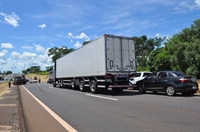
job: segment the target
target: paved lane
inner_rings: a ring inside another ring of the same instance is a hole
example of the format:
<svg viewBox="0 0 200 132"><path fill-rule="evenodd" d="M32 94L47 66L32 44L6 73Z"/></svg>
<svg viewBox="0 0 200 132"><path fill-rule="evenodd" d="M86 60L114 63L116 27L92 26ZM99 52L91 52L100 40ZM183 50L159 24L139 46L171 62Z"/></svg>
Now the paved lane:
<svg viewBox="0 0 200 132"><path fill-rule="evenodd" d="M94 96L94 95L88 92L84 92L76 91L69 89L53 88L52 85L43 83L39 84L38 83L34 84L28 84L24 86L34 95L45 104L58 115L69 124L78 131L83 132L98 132L107 131L112 132L123 131L127 132L138 131L186 131L200 132L200 100L199 96L187 97L181 96L169 97L163 94L153 95L155 94L148 94L140 95L135 91L126 91L122 93L118 94L114 94L110 91L102 95L100 94Z"/></svg>

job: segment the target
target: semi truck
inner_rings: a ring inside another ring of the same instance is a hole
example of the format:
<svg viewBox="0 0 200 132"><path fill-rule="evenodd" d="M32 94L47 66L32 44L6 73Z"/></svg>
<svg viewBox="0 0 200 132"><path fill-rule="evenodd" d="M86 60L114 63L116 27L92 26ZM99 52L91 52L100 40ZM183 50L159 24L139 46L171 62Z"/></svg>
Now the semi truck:
<svg viewBox="0 0 200 132"><path fill-rule="evenodd" d="M54 67L52 72L53 76L53 81L52 83L55 88L56 86L63 87L70 87L73 89L79 89L83 92L89 90L94 94L95 94L101 91L105 91L109 88L111 88L113 92L121 92L125 89L132 87L129 83L129 79L136 71L135 48L135 42L133 37L120 36L108 34L105 34L100 37L84 45L80 48L73 51L56 60L54 64Z"/></svg>

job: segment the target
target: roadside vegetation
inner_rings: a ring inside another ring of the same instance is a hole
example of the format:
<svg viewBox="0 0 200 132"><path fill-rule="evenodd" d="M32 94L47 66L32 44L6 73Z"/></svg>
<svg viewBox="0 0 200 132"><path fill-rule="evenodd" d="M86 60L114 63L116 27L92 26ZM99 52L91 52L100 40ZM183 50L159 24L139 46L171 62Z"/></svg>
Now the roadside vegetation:
<svg viewBox="0 0 200 132"><path fill-rule="evenodd" d="M4 83L0 83L0 96L7 92L8 92L9 89L7 89L8 87L8 83L6 82L2 82Z"/></svg>
<svg viewBox="0 0 200 132"><path fill-rule="evenodd" d="M48 77L48 73L47 75L41 75L40 73L38 74L28 74L24 76L28 79L33 79L35 76L41 79L41 82L47 82Z"/></svg>
<svg viewBox="0 0 200 132"><path fill-rule="evenodd" d="M197 93L200 93L200 79L199 78L198 83L199 91L198 89Z"/></svg>

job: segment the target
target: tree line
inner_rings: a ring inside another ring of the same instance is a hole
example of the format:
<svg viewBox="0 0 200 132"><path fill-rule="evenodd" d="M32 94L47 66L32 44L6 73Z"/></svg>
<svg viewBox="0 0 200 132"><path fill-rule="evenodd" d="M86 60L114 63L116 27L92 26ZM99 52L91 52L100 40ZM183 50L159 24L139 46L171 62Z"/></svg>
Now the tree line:
<svg viewBox="0 0 200 132"><path fill-rule="evenodd" d="M147 71L170 70L175 70L186 73L186 74L193 75L199 78L200 78L200 19L198 19L193 22L190 27L186 28L185 28L181 31L175 34L170 38L165 37L167 36L161 37L149 38L148 39L146 35L138 36L132 36L135 40L135 47L136 57L137 71ZM50 56L52 60L52 62L54 62L59 58L75 50L75 49L70 48L69 50L66 46L59 47L61 48L56 47L50 48L48 51L48 56ZM37 67L32 67L26 70L28 72L33 72L39 70L39 67L35 66ZM52 70L53 66L49 66L51 67L47 67L46 71L48 71ZM91 41L83 42L83 46L89 42Z"/></svg>

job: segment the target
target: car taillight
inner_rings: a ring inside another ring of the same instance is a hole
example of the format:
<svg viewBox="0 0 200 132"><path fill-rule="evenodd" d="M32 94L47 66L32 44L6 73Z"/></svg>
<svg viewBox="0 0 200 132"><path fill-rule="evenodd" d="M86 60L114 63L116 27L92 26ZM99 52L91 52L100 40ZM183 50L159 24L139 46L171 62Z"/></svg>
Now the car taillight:
<svg viewBox="0 0 200 132"><path fill-rule="evenodd" d="M185 83L189 81L189 80L185 78L180 78L182 79L178 79L183 83Z"/></svg>

